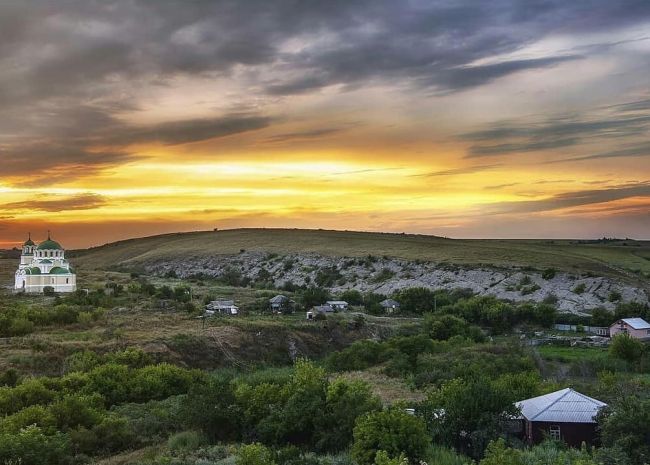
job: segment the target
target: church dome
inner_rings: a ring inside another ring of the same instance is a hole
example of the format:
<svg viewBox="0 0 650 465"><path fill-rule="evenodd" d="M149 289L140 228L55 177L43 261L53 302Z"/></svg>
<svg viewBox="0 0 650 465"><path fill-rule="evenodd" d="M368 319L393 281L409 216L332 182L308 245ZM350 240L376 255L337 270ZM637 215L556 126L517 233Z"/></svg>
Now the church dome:
<svg viewBox="0 0 650 465"><path fill-rule="evenodd" d="M33 246L36 244L30 239L29 239L25 242L24 242L23 246Z"/></svg>
<svg viewBox="0 0 650 465"><path fill-rule="evenodd" d="M69 274L69 272L67 269L60 267L54 267L50 270L50 274Z"/></svg>
<svg viewBox="0 0 650 465"><path fill-rule="evenodd" d="M50 239L48 239L40 244L37 248L37 250L63 250L62 246L57 242Z"/></svg>

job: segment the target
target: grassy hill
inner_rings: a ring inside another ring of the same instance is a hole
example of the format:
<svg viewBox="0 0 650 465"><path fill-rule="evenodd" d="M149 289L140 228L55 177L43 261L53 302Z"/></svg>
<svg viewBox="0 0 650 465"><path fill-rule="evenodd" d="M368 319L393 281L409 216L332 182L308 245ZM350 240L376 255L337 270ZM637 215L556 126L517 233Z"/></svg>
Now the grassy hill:
<svg viewBox="0 0 650 465"><path fill-rule="evenodd" d="M86 269L103 269L121 263L132 266L154 259L161 260L210 254L237 254L242 250L275 253L314 253L333 256L349 256L384 255L403 259L453 263L470 266L485 265L500 267L530 267L542 269L551 267L571 272L587 272L636 280L643 280L650 276L650 242L629 240L595 241L553 240L461 240L422 235L291 229L235 229L231 230L169 234L121 241L85 250L77 251L73 254L75 263Z"/></svg>

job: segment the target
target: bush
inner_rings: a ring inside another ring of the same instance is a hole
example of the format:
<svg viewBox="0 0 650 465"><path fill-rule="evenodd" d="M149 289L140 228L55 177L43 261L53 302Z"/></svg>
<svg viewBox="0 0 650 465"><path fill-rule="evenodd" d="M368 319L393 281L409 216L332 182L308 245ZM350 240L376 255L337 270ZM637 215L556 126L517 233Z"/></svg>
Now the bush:
<svg viewBox="0 0 650 465"><path fill-rule="evenodd" d="M178 453L186 453L197 449L205 443L205 437L200 432L192 431L185 431L172 435L167 442L168 448L172 451Z"/></svg>
<svg viewBox="0 0 650 465"><path fill-rule="evenodd" d="M610 354L615 357L629 362L633 362L639 360L643 354L645 348L643 343L636 339L626 334L619 333L612 338L609 349Z"/></svg>
<svg viewBox="0 0 650 465"><path fill-rule="evenodd" d="M45 286L43 289L43 294L46 296L55 296L56 294L56 293L53 287L49 286Z"/></svg>
<svg viewBox="0 0 650 465"><path fill-rule="evenodd" d="M244 445L239 449L236 460L236 465L276 465L272 451L260 443L253 443L255 444Z"/></svg>
<svg viewBox="0 0 650 465"><path fill-rule="evenodd" d="M383 450L391 457L398 457L402 454L415 463L425 458L427 450L430 444L430 439L423 421L419 418L411 415L398 408L394 408L384 411L371 413L359 419L354 429L354 441L351 452L353 458L358 465L372 465L378 452Z"/></svg>
<svg viewBox="0 0 650 465"><path fill-rule="evenodd" d="M548 280L553 279L556 275L556 270L553 268L548 268L543 271L541 276L542 276L543 279Z"/></svg>
<svg viewBox="0 0 650 465"><path fill-rule="evenodd" d="M585 284L583 283L581 283L577 285L572 289L572 292L579 295L585 292L586 288Z"/></svg>

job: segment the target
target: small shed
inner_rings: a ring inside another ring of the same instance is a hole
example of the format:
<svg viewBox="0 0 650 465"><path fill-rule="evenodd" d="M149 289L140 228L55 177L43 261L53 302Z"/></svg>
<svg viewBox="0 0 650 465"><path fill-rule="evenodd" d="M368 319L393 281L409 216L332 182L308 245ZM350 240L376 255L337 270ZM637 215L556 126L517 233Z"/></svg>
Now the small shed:
<svg viewBox="0 0 650 465"><path fill-rule="evenodd" d="M233 300L216 300L210 302L206 307L206 315L212 315L216 314L237 315L239 312L239 308L235 305Z"/></svg>
<svg viewBox="0 0 650 465"><path fill-rule="evenodd" d="M330 307L335 311L344 311L348 310L348 308L349 304L345 301L328 301L327 300L326 305Z"/></svg>
<svg viewBox="0 0 650 465"><path fill-rule="evenodd" d="M515 403L522 413L520 418L523 422L524 440L530 444L537 444L547 438L564 441L568 445L574 447L580 447L583 442L590 445L598 443L596 416L607 404L582 394L570 388L568 388Z"/></svg>
<svg viewBox="0 0 650 465"><path fill-rule="evenodd" d="M276 313L280 313L292 310L293 305L293 301L284 295L277 295L269 300L269 305L272 312Z"/></svg>
<svg viewBox="0 0 650 465"><path fill-rule="evenodd" d="M613 337L617 334L627 334L631 337L642 340L650 340L650 324L641 318L626 318L617 321L610 326L610 336Z"/></svg>
<svg viewBox="0 0 650 465"><path fill-rule="evenodd" d="M395 300L391 299L386 299L382 301L381 300L380 304L383 309L388 313L392 313L399 310L400 306L400 303Z"/></svg>

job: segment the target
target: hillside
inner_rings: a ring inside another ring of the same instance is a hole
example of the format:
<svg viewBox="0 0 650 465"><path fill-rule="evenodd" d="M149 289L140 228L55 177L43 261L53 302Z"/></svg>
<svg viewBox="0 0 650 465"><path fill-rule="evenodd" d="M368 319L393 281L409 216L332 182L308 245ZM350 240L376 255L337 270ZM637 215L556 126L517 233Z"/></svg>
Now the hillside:
<svg viewBox="0 0 650 465"><path fill-rule="evenodd" d="M140 264L184 258L238 254L242 251L283 254L292 253L312 253L327 256L342 257L385 256L408 260L419 260L468 266L521 267L538 269L553 268L568 272L579 272L645 282L650 273L650 241L616 241L610 242L559 240L460 240L421 235L312 230L278 229L236 229L231 230L171 234L121 241L73 253L76 262L80 267L100 269L121 264L136 267Z"/></svg>

